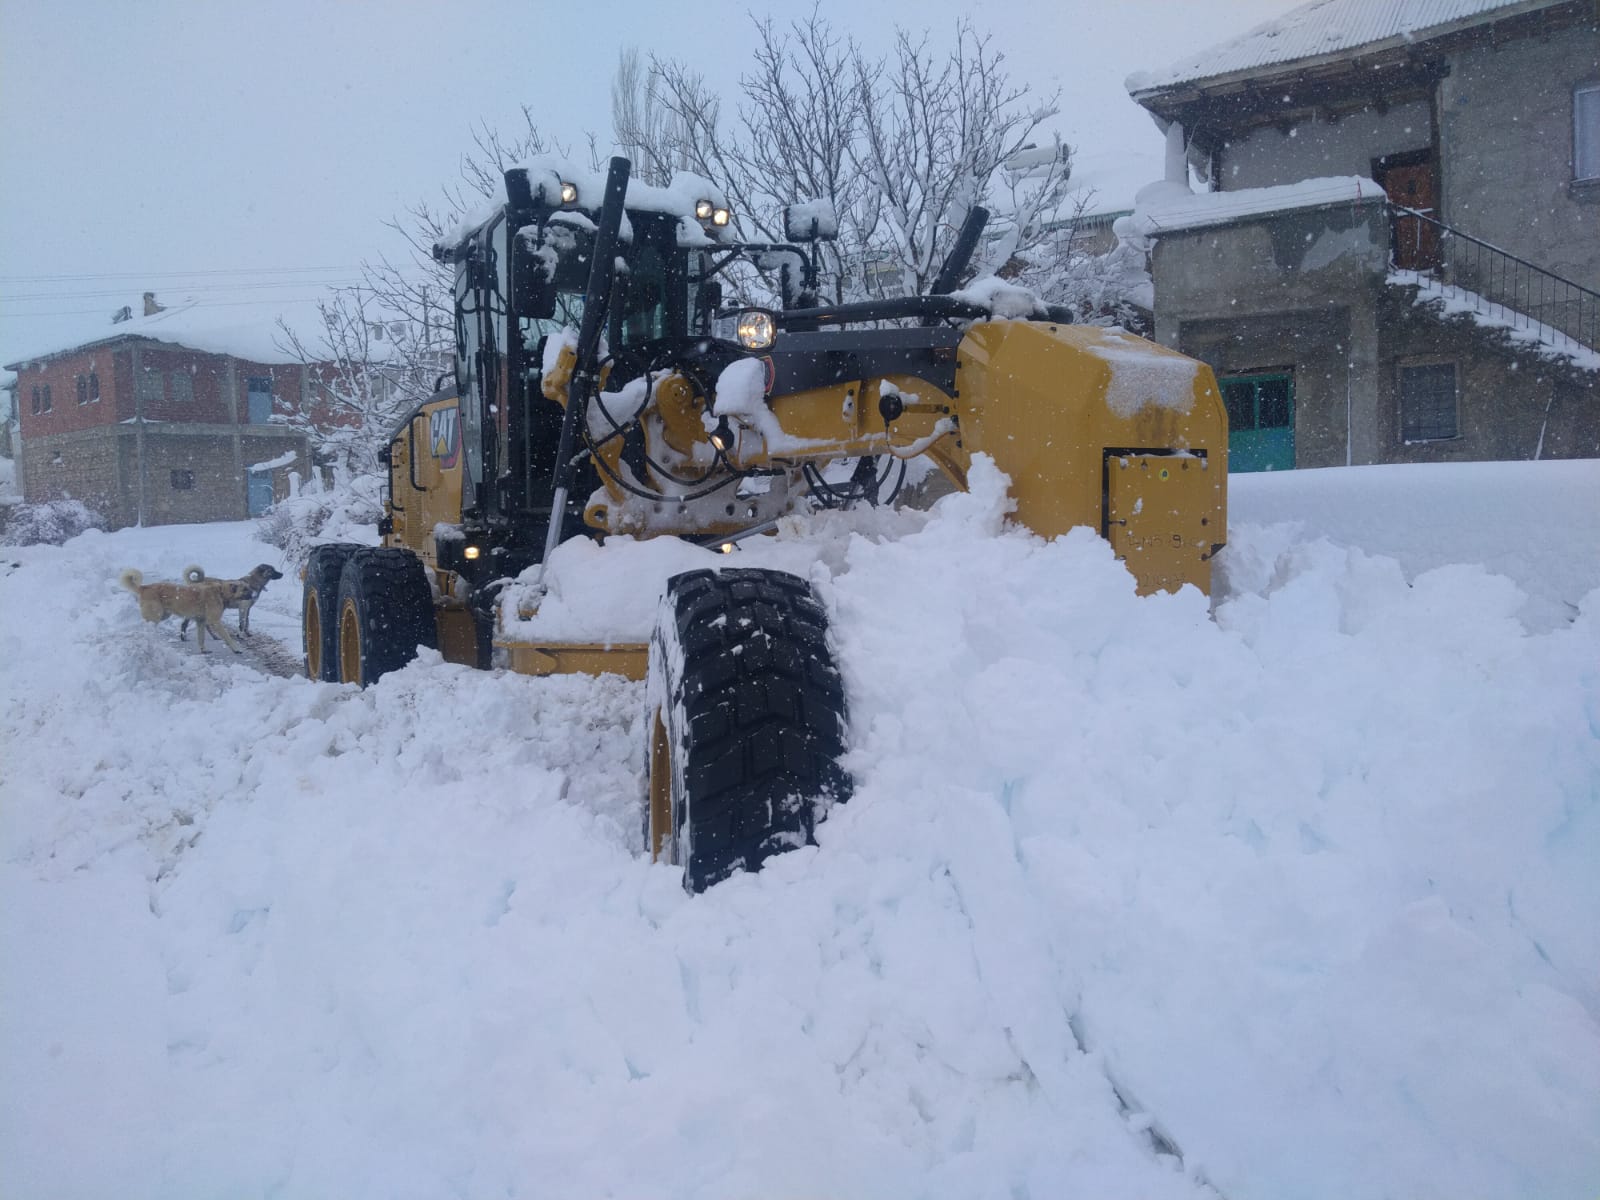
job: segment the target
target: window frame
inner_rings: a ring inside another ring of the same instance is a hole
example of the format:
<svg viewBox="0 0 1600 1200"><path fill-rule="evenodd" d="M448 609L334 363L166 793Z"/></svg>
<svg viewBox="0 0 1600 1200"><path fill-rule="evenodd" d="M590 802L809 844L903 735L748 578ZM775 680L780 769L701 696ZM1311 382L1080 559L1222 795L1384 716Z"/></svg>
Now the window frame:
<svg viewBox="0 0 1600 1200"><path fill-rule="evenodd" d="M1575 86L1573 90L1573 116L1572 169L1574 182L1587 184L1600 183L1600 81L1589 81ZM1587 116L1593 127L1594 161L1585 161L1583 155L1584 141L1583 136L1586 97L1588 101Z"/></svg>
<svg viewBox="0 0 1600 1200"><path fill-rule="evenodd" d="M1428 359L1397 363L1395 380L1396 390L1396 407L1399 441L1402 446L1437 444L1460 440L1461 436L1461 373L1459 361L1452 359ZM1435 370L1448 367L1451 372L1451 434L1440 436L1407 436L1407 403L1406 380L1408 371Z"/></svg>

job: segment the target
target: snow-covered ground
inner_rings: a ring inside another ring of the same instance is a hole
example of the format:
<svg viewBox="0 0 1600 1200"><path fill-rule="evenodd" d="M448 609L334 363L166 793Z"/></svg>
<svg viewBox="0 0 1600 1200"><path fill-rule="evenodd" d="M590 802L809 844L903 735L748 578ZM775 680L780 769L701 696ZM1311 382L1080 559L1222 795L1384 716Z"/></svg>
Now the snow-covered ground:
<svg viewBox="0 0 1600 1200"><path fill-rule="evenodd" d="M9 549L0 568L0 782L0 1194L9 1197L1195 1197L1595 1197L1600 1171L1600 462L1366 469L1236 478L1214 617L1198 593L1140 599L1101 541L1078 532L1050 544L1002 527L994 489L945 499L934 512L822 520L808 530L810 573L830 608L849 692L855 797L820 828L820 843L694 898L640 854L640 688L614 679L531 679L422 661L365 692L275 675L288 652L198 656L171 625L145 626L115 576L125 565L171 579L190 561L227 576L276 557L245 524L89 533L60 548ZM251 614L257 642L298 648L298 586L284 579Z"/></svg>

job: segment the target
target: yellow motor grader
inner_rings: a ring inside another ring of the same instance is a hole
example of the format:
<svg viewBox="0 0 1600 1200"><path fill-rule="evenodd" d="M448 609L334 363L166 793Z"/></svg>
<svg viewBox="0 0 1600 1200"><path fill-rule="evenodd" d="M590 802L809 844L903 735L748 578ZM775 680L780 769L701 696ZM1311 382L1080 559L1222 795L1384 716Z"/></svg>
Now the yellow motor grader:
<svg viewBox="0 0 1600 1200"><path fill-rule="evenodd" d="M798 204L786 213L786 244L742 243L724 199L710 183L682 175L667 189L630 183L628 160L614 158L604 178L550 160L505 172L505 199L433 251L455 269L456 378L402 421L387 449L389 493L380 546L322 545L304 570L303 643L310 677L366 685L432 647L450 661L537 674L610 671L649 682L646 843L652 855L680 865L692 891L812 838L817 811L847 797L845 694L827 635L827 614L804 579L771 569L693 570L669 578L654 627L629 640L540 637L536 619L545 568L560 544L575 537L675 537L722 548L768 531L796 508L876 500L896 461L924 455L961 488L977 455L987 455L1009 477L1017 522L1046 538L1085 525L1107 538L1144 593L1191 584L1209 592L1211 559L1225 540L1226 419L1217 384L1206 366L1121 331L1074 325L1069 314L1002 285L954 291L980 237L985 213L975 209L929 295L827 306L816 301L816 241L831 234L823 206ZM739 263L776 279L781 302L767 309L724 306L724 284Z"/></svg>

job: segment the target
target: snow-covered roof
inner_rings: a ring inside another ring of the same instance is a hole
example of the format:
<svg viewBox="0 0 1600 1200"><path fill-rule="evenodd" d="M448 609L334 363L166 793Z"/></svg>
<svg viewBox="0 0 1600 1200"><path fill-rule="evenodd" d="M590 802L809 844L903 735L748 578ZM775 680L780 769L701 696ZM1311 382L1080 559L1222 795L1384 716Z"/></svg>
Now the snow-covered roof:
<svg viewBox="0 0 1600 1200"><path fill-rule="evenodd" d="M1068 181L1069 209L1082 197L1084 201L1082 216L1086 218L1127 212L1133 209L1136 195L1144 186L1164 176L1164 160L1160 142L1157 138L1153 148L1147 152L1122 149L1076 152L1073 158L1071 175Z"/></svg>
<svg viewBox="0 0 1600 1200"><path fill-rule="evenodd" d="M192 300L172 305L154 314L114 323L105 317L84 324L79 335L67 336L58 335L7 364L8 369L124 338L141 338L174 344L205 353L221 354L261 364L290 364L301 360L279 343L287 341L278 324L280 317L298 336L312 354L322 343L322 327L315 301L294 302L277 308L246 308L230 304L212 305Z"/></svg>
<svg viewBox="0 0 1600 1200"><path fill-rule="evenodd" d="M1356 176L1311 179L1292 184L1224 192L1190 193L1181 185L1159 183L1143 190L1131 219L1132 231L1148 236L1227 223L1258 215L1335 205L1382 201L1386 195L1374 180Z"/></svg>
<svg viewBox="0 0 1600 1200"><path fill-rule="evenodd" d="M1260 72L1264 68L1345 55L1356 49L1374 49L1420 41L1473 25L1490 14L1501 16L1553 6L1561 0L1312 0L1286 14L1161 69L1128 75L1124 85L1133 96L1185 83L1192 83L1235 74Z"/></svg>

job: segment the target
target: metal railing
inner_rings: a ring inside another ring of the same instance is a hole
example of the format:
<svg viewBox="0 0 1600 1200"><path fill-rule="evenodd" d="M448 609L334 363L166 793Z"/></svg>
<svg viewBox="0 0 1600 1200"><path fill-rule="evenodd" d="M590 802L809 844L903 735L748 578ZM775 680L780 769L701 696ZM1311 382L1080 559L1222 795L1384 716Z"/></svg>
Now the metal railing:
<svg viewBox="0 0 1600 1200"><path fill-rule="evenodd" d="M1526 330L1552 348L1600 351L1600 294L1412 209L1393 205L1394 257L1397 269L1416 273L1419 288L1467 305L1502 326Z"/></svg>

